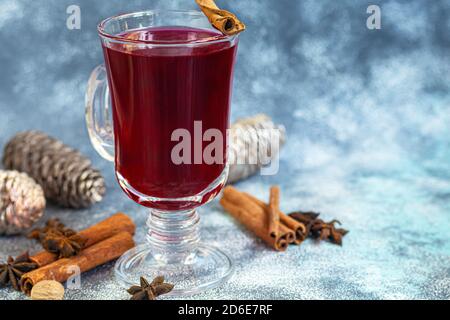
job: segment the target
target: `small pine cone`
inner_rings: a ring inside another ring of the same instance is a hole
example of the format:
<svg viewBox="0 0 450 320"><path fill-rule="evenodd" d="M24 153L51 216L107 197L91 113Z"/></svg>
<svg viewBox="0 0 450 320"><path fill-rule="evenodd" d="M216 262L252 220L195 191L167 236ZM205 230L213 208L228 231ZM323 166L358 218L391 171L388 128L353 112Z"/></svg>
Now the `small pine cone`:
<svg viewBox="0 0 450 320"><path fill-rule="evenodd" d="M77 151L64 144L60 141L41 132L35 131L27 131L18 134L12 138L5 148L4 152L3 163L6 168L28 173L33 178L41 185L44 190L46 198L64 207L80 208L87 207L97 202L101 201L105 192L105 183L104 179L99 171L92 168L90 160Z"/></svg>
<svg viewBox="0 0 450 320"><path fill-rule="evenodd" d="M42 187L36 183L33 179L26 174L15 171L10 171L0 170L0 235L5 234L9 235L19 233L25 231L33 226L43 215L46 203Z"/></svg>
<svg viewBox="0 0 450 320"><path fill-rule="evenodd" d="M267 156L272 160L278 156L280 147L285 143L286 139L285 128L280 125L275 125L267 115L261 114L252 117L238 120L231 126L230 143L230 164L229 175L227 183L233 183L239 180L244 179L256 173L264 165L259 153L266 150ZM279 145L272 144L271 139L271 130L276 130L279 134Z"/></svg>

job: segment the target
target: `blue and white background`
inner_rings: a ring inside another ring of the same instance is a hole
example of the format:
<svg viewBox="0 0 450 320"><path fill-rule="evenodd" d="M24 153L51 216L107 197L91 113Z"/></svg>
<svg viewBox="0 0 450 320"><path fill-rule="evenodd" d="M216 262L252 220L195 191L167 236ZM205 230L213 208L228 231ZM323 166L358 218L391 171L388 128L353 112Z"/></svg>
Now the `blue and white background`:
<svg viewBox="0 0 450 320"><path fill-rule="evenodd" d="M450 299L450 0L339 0L217 0L218 4L236 13L247 25L247 31L241 37L233 96L233 119L264 112L287 128L288 140L281 154L279 175L271 176L255 176L236 185L241 189L267 198L270 184L279 184L282 189L282 209L287 212L300 209L320 211L324 219L338 218L350 232L344 239L343 247L308 241L283 253L274 252L222 212L216 200L202 209L202 238L219 246L231 254L236 263L236 272L230 282L222 287L193 297L199 299ZM87 210L66 210L51 206L46 210L46 217L57 216L73 228L82 229L119 210L130 214L138 225L137 242L144 241L146 212L126 197L115 183L112 165L97 157L89 142L84 122L84 93L90 71L103 60L95 25L102 19L119 13L158 8L196 8L194 0L0 0L0 148L18 131L32 129L42 130L79 149L91 158L107 179L108 192L103 202ZM66 299L129 299L128 293L116 284L111 263L82 275L82 290L67 290ZM38 249L37 245L22 237L0 237L0 259L19 254L24 248ZM381 6L382 30L370 30L366 28L367 7L373 4ZM68 30L66 26L68 5L78 5L81 9L81 30ZM0 289L0 299L19 299L25 297L8 289Z"/></svg>

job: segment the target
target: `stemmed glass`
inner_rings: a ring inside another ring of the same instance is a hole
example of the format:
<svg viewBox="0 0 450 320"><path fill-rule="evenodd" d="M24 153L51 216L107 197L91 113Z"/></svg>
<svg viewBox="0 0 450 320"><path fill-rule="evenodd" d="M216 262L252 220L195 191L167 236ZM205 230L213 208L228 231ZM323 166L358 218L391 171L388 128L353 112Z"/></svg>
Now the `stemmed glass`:
<svg viewBox="0 0 450 320"><path fill-rule="evenodd" d="M135 202L149 208L147 241L125 253L115 264L116 277L126 285L138 284L141 276L151 279L158 275L164 275L168 281L175 284L173 295L193 294L220 285L231 276L233 269L232 261L224 252L215 247L199 241L199 216L196 209L211 200L219 193L226 181L228 172L226 147L233 73L238 40L238 36L225 36L215 30L201 12L194 11L154 10L115 16L102 21L98 28L106 63L98 67L91 74L86 95L86 120L91 142L101 156L115 163L115 173L121 188ZM213 159L204 159L209 143L214 140L218 147L210 154Z"/></svg>

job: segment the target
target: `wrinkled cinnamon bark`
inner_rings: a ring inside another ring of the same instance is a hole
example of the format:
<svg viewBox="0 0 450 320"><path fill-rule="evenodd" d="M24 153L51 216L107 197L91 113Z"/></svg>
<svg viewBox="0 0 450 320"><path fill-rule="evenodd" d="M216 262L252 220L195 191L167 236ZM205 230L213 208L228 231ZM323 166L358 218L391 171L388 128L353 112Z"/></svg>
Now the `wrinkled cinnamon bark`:
<svg viewBox="0 0 450 320"><path fill-rule="evenodd" d="M295 235L295 240L293 241L295 244L299 244L305 240L308 235L307 227L302 223L292 218L280 211L278 213L280 220L280 226L287 228L294 231ZM269 206L264 202L247 193L244 193L246 197L247 197L254 202L259 206L265 210L269 210Z"/></svg>
<svg viewBox="0 0 450 320"><path fill-rule="evenodd" d="M261 239L269 246L273 248L278 251L285 251L289 243L287 239L282 237L273 238L269 235L265 226L264 217L257 215L251 213L237 205L225 198L220 199L220 203L225 210L248 229L252 231L255 235Z"/></svg>
<svg viewBox="0 0 450 320"><path fill-rule="evenodd" d="M79 232L78 234L85 242L84 248L87 248L116 234L123 232L127 232L132 235L135 233L135 225L130 217L122 213L118 213L86 229ZM46 251L42 251L31 257L29 259L40 267L41 267L49 264L59 259L57 255Z"/></svg>
<svg viewBox="0 0 450 320"><path fill-rule="evenodd" d="M211 24L217 29L223 33L227 35L233 35L241 32L245 30L245 26L235 15L228 11L219 9L216 4L214 0L196 0L196 2L199 6L202 11L207 17Z"/></svg>
<svg viewBox="0 0 450 320"><path fill-rule="evenodd" d="M298 245L299 244L303 242L306 238L307 237L307 233L305 225L297 221L280 211L279 214L281 223L291 230L294 230L295 236L295 238L294 243Z"/></svg>
<svg viewBox="0 0 450 320"><path fill-rule="evenodd" d="M41 280L54 280L60 282L65 282L70 276L74 274L73 266L77 266L81 272L85 272L105 263L115 259L119 257L128 250L134 247L134 243L132 235L128 232L122 232L107 239L97 243L83 250L76 256L69 258L63 258L45 266L24 274L21 279L22 291L27 294L30 294L32 287Z"/></svg>
<svg viewBox="0 0 450 320"><path fill-rule="evenodd" d="M223 196L220 202L224 209L245 226L275 250L282 251L286 250L287 246L295 240L295 236L294 231L288 228L284 225L279 225L279 231L276 237L271 237L268 231L267 214L264 208L260 206L250 198L247 197L245 193L239 191L231 186L229 186L224 189Z"/></svg>
<svg viewBox="0 0 450 320"><path fill-rule="evenodd" d="M279 225L280 219L278 212L279 212L279 206L280 190L278 186L272 186L270 190L270 196L268 212L269 226L269 233L271 237L275 238L278 234Z"/></svg>

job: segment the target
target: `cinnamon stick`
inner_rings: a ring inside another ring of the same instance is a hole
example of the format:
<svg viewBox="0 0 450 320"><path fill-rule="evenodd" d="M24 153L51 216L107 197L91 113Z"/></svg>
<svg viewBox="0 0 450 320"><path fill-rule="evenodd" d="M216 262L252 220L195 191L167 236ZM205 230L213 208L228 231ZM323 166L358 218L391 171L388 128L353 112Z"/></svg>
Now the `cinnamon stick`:
<svg viewBox="0 0 450 320"><path fill-rule="evenodd" d="M224 209L250 230L252 231L260 238L273 248L279 251L284 251L289 243L292 243L295 239L295 233L284 225L279 225L279 231L275 237L271 237L268 231L267 214L263 208L247 197L245 193L239 191L231 186L229 186L224 189L222 198L220 202Z"/></svg>
<svg viewBox="0 0 450 320"><path fill-rule="evenodd" d="M128 232L122 232L107 239L97 243L85 249L77 255L70 258L63 258L45 266L34 270L23 275L21 279L22 291L27 294L29 294L33 286L40 281L45 280L54 280L60 282L65 282L73 273L72 266L78 266L81 272L85 272L105 263L115 259L119 257L128 250L135 246L132 235Z"/></svg>
<svg viewBox="0 0 450 320"><path fill-rule="evenodd" d="M306 238L307 237L307 233L305 225L300 222L297 221L280 211L279 213L280 219L283 225L292 230L294 230L295 236L294 244L299 244L303 242Z"/></svg>
<svg viewBox="0 0 450 320"><path fill-rule="evenodd" d="M280 211L278 213L280 220L280 225L287 227L289 229L293 230L295 234L295 238L294 243L299 244L305 240L307 236L307 231L306 226L302 223L294 219ZM247 197L259 206L265 210L269 210L269 206L264 202L251 195L247 193L244 193L246 197Z"/></svg>
<svg viewBox="0 0 450 320"><path fill-rule="evenodd" d="M127 232L131 235L133 235L135 231L135 225L130 217L123 213L118 213L86 229L79 232L78 235L85 241L84 248L89 247L112 236L122 232ZM58 260L58 255L45 251L41 251L29 259L38 265L39 268Z"/></svg>
<svg viewBox="0 0 450 320"><path fill-rule="evenodd" d="M256 236L260 238L268 245L278 251L285 251L289 243L287 239L282 237L272 238L267 232L263 218L264 217L252 214L239 206L234 204L225 198L225 197L220 200L220 203L227 212L228 212L237 220L247 228L255 233Z"/></svg>
<svg viewBox="0 0 450 320"><path fill-rule="evenodd" d="M253 216L258 217L263 223L263 229L267 232L268 228L266 207L260 206L258 202L254 201L254 197L247 193L238 191L237 189L231 186L227 186L224 190L223 197L228 199L235 204L242 207ZM279 225L279 231L277 236L286 239L290 244L295 240L295 236L293 231L283 225Z"/></svg>
<svg viewBox="0 0 450 320"><path fill-rule="evenodd" d="M276 237L278 233L279 225L280 218L278 213L279 211L279 204L280 190L278 186L272 186L270 190L270 196L268 212L269 226L269 232L270 236L274 238Z"/></svg>
<svg viewBox="0 0 450 320"><path fill-rule="evenodd" d="M232 35L237 34L245 30L245 26L235 15L228 11L219 9L214 0L196 0L196 2L199 6L202 11L206 16L212 25L217 29L223 33L227 35Z"/></svg>

